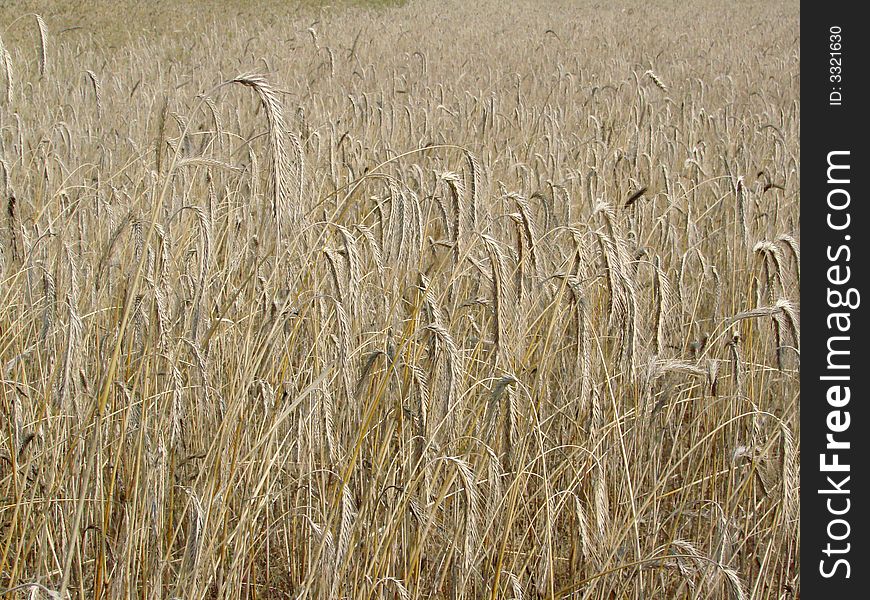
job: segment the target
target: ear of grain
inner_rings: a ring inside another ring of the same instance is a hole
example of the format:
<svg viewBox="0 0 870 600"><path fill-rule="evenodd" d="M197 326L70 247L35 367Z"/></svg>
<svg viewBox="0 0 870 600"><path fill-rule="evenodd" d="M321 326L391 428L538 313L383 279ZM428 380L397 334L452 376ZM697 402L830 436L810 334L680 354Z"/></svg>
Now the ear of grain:
<svg viewBox="0 0 870 600"><path fill-rule="evenodd" d="M48 29L46 23L40 15L34 14L36 20L39 33L40 43L40 54L39 71L41 76L45 76L48 64L47 50L48 40Z"/></svg>
<svg viewBox="0 0 870 600"><path fill-rule="evenodd" d="M780 443L781 465L782 492L783 519L785 531L790 531L798 517L799 507L799 466L794 439L788 426L784 423L780 423Z"/></svg>
<svg viewBox="0 0 870 600"><path fill-rule="evenodd" d="M469 200L468 214L469 228L470 232L476 232L478 224L478 207L480 203L481 181L482 169L476 157L466 149L464 155L470 173Z"/></svg>
<svg viewBox="0 0 870 600"><path fill-rule="evenodd" d="M98 113L102 111L103 102L102 95L102 87L96 74L92 70L88 69L85 72L91 84L93 90Z"/></svg>
<svg viewBox="0 0 870 600"><path fill-rule="evenodd" d="M271 208L273 217L279 225L279 231L281 222L289 217L295 221L299 213L298 204L290 207L287 180L289 168L289 159L286 149L283 109L278 95L263 76L255 74L245 74L235 78L229 83L236 83L253 89L262 103L267 118L269 129L269 141L272 164L272 172L273 192ZM300 163L300 182L302 180Z"/></svg>
<svg viewBox="0 0 870 600"><path fill-rule="evenodd" d="M2 59L3 67L6 80L6 99L7 105L12 105L15 89L15 80L13 71L11 55L7 49L3 47L2 40L0 40L0 59Z"/></svg>
<svg viewBox="0 0 870 600"><path fill-rule="evenodd" d="M657 87L664 92L668 94L668 89L659 76L655 72L651 70L646 70L645 74L655 85Z"/></svg>

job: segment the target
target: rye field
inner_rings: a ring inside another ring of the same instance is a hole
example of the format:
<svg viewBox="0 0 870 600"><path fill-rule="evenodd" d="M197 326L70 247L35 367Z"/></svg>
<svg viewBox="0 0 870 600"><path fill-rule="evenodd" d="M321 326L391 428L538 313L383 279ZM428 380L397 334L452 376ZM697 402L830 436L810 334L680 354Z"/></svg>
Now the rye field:
<svg viewBox="0 0 870 600"><path fill-rule="evenodd" d="M296 3L256 0L120 3L7 2L0 9L0 588L3 598L468 600L577 599L799 599L800 133L798 2L743 2L446 1Z"/></svg>

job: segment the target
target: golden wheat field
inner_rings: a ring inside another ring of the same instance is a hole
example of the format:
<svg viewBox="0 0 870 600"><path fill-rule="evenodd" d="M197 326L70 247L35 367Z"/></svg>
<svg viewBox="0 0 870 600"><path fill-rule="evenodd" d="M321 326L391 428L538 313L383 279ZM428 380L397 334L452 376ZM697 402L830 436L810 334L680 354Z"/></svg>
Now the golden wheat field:
<svg viewBox="0 0 870 600"><path fill-rule="evenodd" d="M0 590L4 598L279 599L787 599L799 597L799 138L800 134L798 2L510 2L304 3L252 0L233 7L203 0L184 4L6 2L0 12Z"/></svg>

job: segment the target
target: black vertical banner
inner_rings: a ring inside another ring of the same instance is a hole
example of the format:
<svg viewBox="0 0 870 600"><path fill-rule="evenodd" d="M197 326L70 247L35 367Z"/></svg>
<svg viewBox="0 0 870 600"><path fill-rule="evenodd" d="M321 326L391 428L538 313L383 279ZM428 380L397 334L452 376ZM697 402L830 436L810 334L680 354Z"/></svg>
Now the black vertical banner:
<svg viewBox="0 0 870 600"><path fill-rule="evenodd" d="M870 216L865 204L868 174L866 115L869 106L865 80L868 63L866 22L858 13L862 3L804 2L801 7L801 243L802 247L801 438L801 587L806 598L866 599L870 577L867 522L870 421L867 406L869 371L864 369L869 354L861 349L868 343L866 314L870 297L866 283Z"/></svg>

